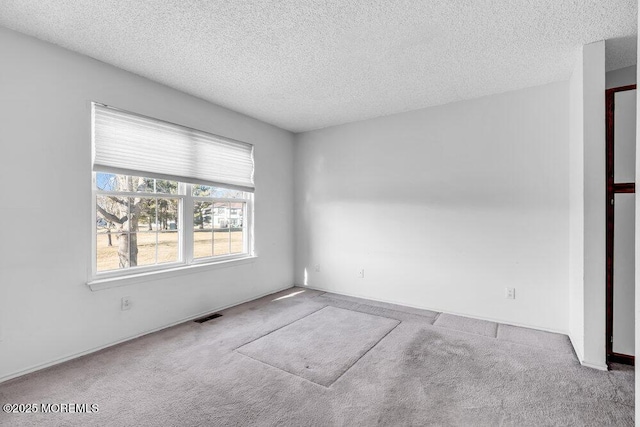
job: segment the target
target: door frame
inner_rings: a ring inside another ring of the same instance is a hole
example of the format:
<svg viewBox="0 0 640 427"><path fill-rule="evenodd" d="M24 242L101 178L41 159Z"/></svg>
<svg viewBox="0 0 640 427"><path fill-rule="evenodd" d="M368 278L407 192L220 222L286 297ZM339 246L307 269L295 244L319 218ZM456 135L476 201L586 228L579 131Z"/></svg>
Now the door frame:
<svg viewBox="0 0 640 427"><path fill-rule="evenodd" d="M635 360L634 356L617 353L613 351L613 269L614 232L615 193L635 193L635 183L614 183L614 127L615 93L630 90L636 90L636 84L608 89L605 91L606 103L606 362L608 367L612 363L618 363L634 365Z"/></svg>

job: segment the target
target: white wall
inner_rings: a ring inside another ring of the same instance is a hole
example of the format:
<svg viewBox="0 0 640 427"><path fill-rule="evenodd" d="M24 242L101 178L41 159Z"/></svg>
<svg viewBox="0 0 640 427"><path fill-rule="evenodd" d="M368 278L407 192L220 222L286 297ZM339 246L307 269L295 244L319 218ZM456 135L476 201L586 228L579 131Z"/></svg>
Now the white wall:
<svg viewBox="0 0 640 427"><path fill-rule="evenodd" d="M296 283L326 290L568 333L569 246L569 83L562 82L310 132L297 135L295 154L296 200ZM504 299L505 287L516 287L516 300ZM356 277L360 268L365 269L365 279Z"/></svg>
<svg viewBox="0 0 640 427"><path fill-rule="evenodd" d="M570 130L570 189L569 193L570 209L570 247L569 318L569 335L579 361L584 361L584 143L584 115L583 84L583 53L581 48L578 53L575 65L570 81L570 118L569 122Z"/></svg>
<svg viewBox="0 0 640 427"><path fill-rule="evenodd" d="M583 137L584 171L584 354L583 364L604 369L606 369L605 335L606 315L605 305L606 223L605 136L605 42L601 41L583 46L583 98L584 130Z"/></svg>
<svg viewBox="0 0 640 427"><path fill-rule="evenodd" d="M292 181L293 137L290 133L91 59L34 39L0 28L0 145L0 181L5 195L0 210L0 284L0 380L57 360L119 341L209 311L291 286L293 282L293 186ZM90 101L96 101L255 144L256 167L255 226L257 260L253 263L93 292L87 286L91 241L91 174ZM120 311L120 297L130 295L133 305L130 311Z"/></svg>
<svg viewBox="0 0 640 427"><path fill-rule="evenodd" d="M636 76L637 72L637 68L634 64L633 66L626 67L616 70L606 72L606 89L634 84L637 82Z"/></svg>
<svg viewBox="0 0 640 427"><path fill-rule="evenodd" d="M606 229L605 134L605 42L601 41L581 47L570 81L570 272L570 336L578 357L582 364L600 369L606 369L605 332L605 237Z"/></svg>

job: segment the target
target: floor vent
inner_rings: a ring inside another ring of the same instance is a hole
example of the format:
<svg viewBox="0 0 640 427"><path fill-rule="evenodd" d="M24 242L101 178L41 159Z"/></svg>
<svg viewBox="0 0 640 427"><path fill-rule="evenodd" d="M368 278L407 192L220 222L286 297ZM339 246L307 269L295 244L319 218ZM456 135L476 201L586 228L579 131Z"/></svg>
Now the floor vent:
<svg viewBox="0 0 640 427"><path fill-rule="evenodd" d="M207 322L208 321L222 316L222 314L216 313L200 318L194 320L194 322L201 323Z"/></svg>

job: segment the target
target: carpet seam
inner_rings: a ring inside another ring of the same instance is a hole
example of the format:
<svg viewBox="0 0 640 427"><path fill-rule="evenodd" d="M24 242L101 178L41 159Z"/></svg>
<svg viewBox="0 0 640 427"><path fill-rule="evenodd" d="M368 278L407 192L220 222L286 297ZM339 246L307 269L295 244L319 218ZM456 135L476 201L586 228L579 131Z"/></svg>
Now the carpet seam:
<svg viewBox="0 0 640 427"><path fill-rule="evenodd" d="M570 355L565 352L558 351L545 347L541 347L502 338L499 338L496 332L496 336L494 337L458 329L450 328L445 326L441 326L433 324L432 326L452 331L455 331L469 335L498 340L504 343L515 345L538 350L542 350L551 353L555 355L568 356ZM576 360L578 359L573 350L572 355ZM498 324L498 328L499 326L502 324Z"/></svg>
<svg viewBox="0 0 640 427"><path fill-rule="evenodd" d="M383 307L375 306L367 304L361 303L353 303L360 306L364 306L368 307L381 309L404 314L404 315L415 316L422 318L431 320L432 318L434 323L437 318L441 313L436 313L436 316L432 317L403 311L401 310ZM335 301L339 301L350 302L345 300L341 300L337 298L326 297L323 295L319 295L319 297ZM398 320L400 319L391 318L390 319ZM388 318L389 317L383 316L378 317L384 317ZM342 308L338 307L331 305L337 308ZM350 310L355 311L357 310L347 309ZM369 312L365 314L370 314Z"/></svg>
<svg viewBox="0 0 640 427"><path fill-rule="evenodd" d="M240 348L244 346L252 343L257 340L267 336L296 322L312 315L330 306L326 305L304 316L294 320L265 334L258 337L254 339L242 344L231 351L236 351Z"/></svg>
<svg viewBox="0 0 640 427"><path fill-rule="evenodd" d="M303 380L312 384L326 388L329 388L329 386L326 386L313 381L286 370L282 368L275 366L262 360L257 359L247 354L240 352L237 348L234 352L262 364L278 370L278 371L288 373L286 374L292 375Z"/></svg>
<svg viewBox="0 0 640 427"><path fill-rule="evenodd" d="M380 318L402 322L402 320L393 317L389 317L377 314L368 313L363 311L338 307L332 306L330 304L330 307L342 310L351 311L358 313L370 315L369 316L381 317Z"/></svg>
<svg viewBox="0 0 640 427"><path fill-rule="evenodd" d="M474 332L470 332L465 330L457 329L445 326L441 326L433 324L431 326L437 327L453 331L455 331L463 333L470 335L478 336L493 339L498 339L497 336L492 336L481 334L476 333ZM502 340L505 341L507 340Z"/></svg>
<svg viewBox="0 0 640 427"><path fill-rule="evenodd" d="M465 330L463 330L442 326L432 325L434 326L449 330L454 331L460 332L468 335L472 335L491 339L498 339L496 338L497 337L480 334L473 332L469 332Z"/></svg>
<svg viewBox="0 0 640 427"><path fill-rule="evenodd" d="M328 386L325 388L330 388L334 384L341 378L357 363L365 356L374 348L385 338L399 326L403 321L398 320L398 323L391 329L386 333L366 351L346 369ZM398 319L389 319L392 320L396 320Z"/></svg>
<svg viewBox="0 0 640 427"><path fill-rule="evenodd" d="M535 346L519 342L504 339L496 338L504 343L507 343L512 345L525 347L527 348L534 349L546 352L554 355L561 356L566 356L574 359L579 362L579 360L573 351L571 354L564 352L557 351L546 347Z"/></svg>
<svg viewBox="0 0 640 427"><path fill-rule="evenodd" d="M352 311L358 313L365 314L386 319L393 320L400 322L402 322L402 320L394 317L389 317L377 314L368 313L368 312L360 310L358 310L355 308L345 308L332 305L328 305L328 307L330 307L342 310ZM373 307L371 306L366 306L369 307Z"/></svg>

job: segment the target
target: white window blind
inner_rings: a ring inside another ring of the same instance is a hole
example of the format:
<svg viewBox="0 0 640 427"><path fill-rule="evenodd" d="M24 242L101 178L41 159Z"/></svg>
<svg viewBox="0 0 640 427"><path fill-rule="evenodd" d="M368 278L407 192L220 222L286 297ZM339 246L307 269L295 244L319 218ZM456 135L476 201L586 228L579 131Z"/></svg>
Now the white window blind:
<svg viewBox="0 0 640 427"><path fill-rule="evenodd" d="M232 188L244 191L254 191L254 179L253 145L233 140L174 124L128 112L99 104L92 103L93 141L93 170L107 172L148 177Z"/></svg>

